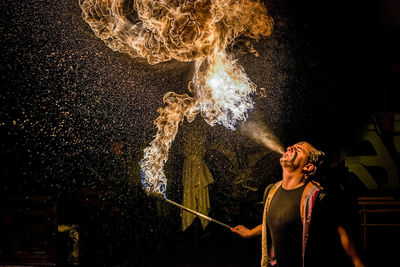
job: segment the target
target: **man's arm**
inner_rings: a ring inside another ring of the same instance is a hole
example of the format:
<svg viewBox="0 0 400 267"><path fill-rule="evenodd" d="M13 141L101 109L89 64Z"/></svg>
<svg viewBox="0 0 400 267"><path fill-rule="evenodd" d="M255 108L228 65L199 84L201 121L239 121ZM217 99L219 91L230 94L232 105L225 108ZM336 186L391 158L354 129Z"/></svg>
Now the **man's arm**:
<svg viewBox="0 0 400 267"><path fill-rule="evenodd" d="M340 238L341 243L347 255L349 256L355 267L363 267L365 266L362 262L357 252L354 244L350 239L346 231L343 227L339 225L338 227L338 231Z"/></svg>
<svg viewBox="0 0 400 267"><path fill-rule="evenodd" d="M235 227L230 229L233 232L244 238L250 238L261 235L262 231L262 224L259 225L251 229L249 229L242 225L239 225Z"/></svg>

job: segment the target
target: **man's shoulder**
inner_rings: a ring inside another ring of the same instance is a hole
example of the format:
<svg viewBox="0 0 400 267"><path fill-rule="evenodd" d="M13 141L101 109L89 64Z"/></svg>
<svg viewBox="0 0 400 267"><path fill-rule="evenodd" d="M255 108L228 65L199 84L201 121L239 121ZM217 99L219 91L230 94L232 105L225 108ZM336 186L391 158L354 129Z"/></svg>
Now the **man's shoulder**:
<svg viewBox="0 0 400 267"><path fill-rule="evenodd" d="M317 188L318 188L318 189L323 191L324 189L321 185L321 184L314 180L308 181L311 183Z"/></svg>
<svg viewBox="0 0 400 267"><path fill-rule="evenodd" d="M266 199L271 189L275 186L276 186L282 182L282 180L279 181L275 182L274 182L270 184L265 188L263 196L263 203L265 204Z"/></svg>
<svg viewBox="0 0 400 267"><path fill-rule="evenodd" d="M315 181L311 180L310 183L312 183L314 186L316 190L316 195L315 193L314 201L319 201L319 202L323 201L324 202L326 201L328 197L327 196L327 192L323 186L321 186L321 184Z"/></svg>

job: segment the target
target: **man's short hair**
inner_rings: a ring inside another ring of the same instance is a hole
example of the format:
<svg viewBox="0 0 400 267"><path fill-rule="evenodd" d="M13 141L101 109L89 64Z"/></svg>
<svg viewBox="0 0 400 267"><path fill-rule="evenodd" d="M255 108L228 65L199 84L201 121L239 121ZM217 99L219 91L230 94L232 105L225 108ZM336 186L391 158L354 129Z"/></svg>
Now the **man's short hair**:
<svg viewBox="0 0 400 267"><path fill-rule="evenodd" d="M312 171L306 175L307 179L312 178L316 173L322 165L326 156L327 155L323 152L315 148L314 146L307 142L304 141L299 143L304 143L308 144L311 148L307 158L307 163L310 163L314 165L314 167L313 171Z"/></svg>

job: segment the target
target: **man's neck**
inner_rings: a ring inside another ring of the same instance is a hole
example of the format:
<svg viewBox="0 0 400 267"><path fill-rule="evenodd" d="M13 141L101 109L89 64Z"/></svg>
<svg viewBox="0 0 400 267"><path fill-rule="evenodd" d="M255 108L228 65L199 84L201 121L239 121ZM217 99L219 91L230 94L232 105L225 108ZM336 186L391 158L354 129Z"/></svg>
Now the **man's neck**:
<svg viewBox="0 0 400 267"><path fill-rule="evenodd" d="M283 176L282 187L285 189L294 189L303 185L304 183L304 174L300 172L295 172L297 171L292 172L289 170L285 169L284 168L282 178Z"/></svg>

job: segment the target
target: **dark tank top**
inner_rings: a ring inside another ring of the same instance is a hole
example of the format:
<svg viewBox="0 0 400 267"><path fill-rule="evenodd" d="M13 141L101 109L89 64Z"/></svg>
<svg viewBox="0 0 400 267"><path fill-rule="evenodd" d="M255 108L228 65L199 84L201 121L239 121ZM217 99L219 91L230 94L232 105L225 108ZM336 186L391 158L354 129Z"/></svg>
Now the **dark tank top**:
<svg viewBox="0 0 400 267"><path fill-rule="evenodd" d="M302 267L302 230L303 226L301 221L300 210L300 203L302 194L305 188L305 184L292 190L285 190L281 185L277 190L271 202L267 215L267 223L271 233L272 245L274 249L278 267Z"/></svg>

